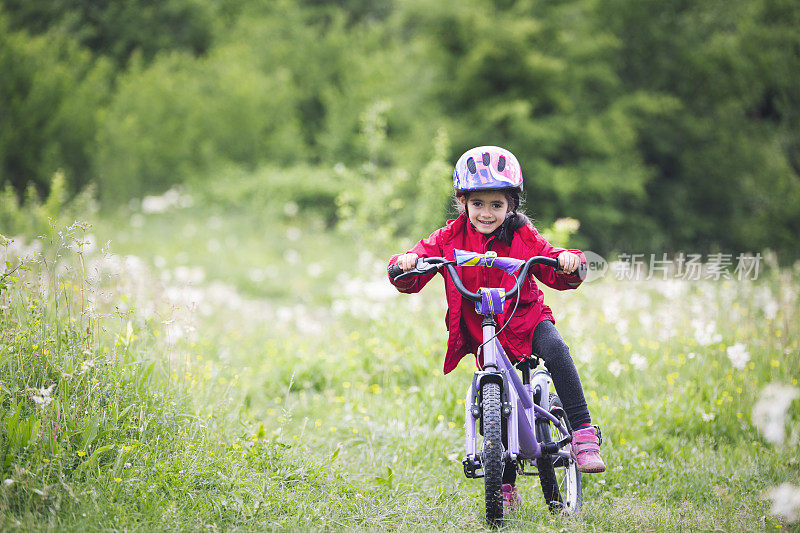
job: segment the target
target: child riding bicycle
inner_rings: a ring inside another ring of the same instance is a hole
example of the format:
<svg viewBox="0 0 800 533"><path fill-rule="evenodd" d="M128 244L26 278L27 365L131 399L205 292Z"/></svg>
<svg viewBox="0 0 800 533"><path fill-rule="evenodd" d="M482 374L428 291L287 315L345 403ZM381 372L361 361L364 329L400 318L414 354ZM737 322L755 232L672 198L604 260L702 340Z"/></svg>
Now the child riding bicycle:
<svg viewBox="0 0 800 533"><path fill-rule="evenodd" d="M546 285L559 290L575 289L582 283L578 267L586 262L582 252L554 247L539 234L530 221L519 209L523 183L521 168L515 156L507 150L493 146L481 146L466 151L456 163L453 180L459 216L417 243L408 253L393 255L388 265L397 265L405 271L413 270L419 258L442 256L453 259L455 249L484 253L491 251L501 256L524 260L537 255L557 258L561 267L559 272L536 264L532 269L534 275ZM522 361L536 354L544 361L573 430L572 452L580 472L597 473L605 471L605 465L599 453L599 440L591 419L578 374L568 348L556 328L553 314L543 300L543 293L529 276L519 291L517 308L507 325L508 312L497 315L498 327L507 326L498 334L498 339L510 358ZM482 335L481 318L476 312L473 303L461 297L449 276L443 274L448 308L446 318L449 335L443 370L445 374L453 370L466 354L475 353L480 365ZM460 274L464 287L473 292L482 287L504 287L507 291L514 286L515 279L497 268L462 268ZM505 468L503 475L503 502L513 509L519 503L515 468ZM434 273L391 281L401 293L419 292L433 277Z"/></svg>

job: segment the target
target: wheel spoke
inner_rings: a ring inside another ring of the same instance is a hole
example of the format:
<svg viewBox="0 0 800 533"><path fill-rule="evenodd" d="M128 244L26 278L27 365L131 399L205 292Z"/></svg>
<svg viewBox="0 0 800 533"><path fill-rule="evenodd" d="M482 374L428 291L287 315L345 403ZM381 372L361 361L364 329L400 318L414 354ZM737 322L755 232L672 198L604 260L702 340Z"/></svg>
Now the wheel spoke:
<svg viewBox="0 0 800 533"><path fill-rule="evenodd" d="M540 479L546 500L550 507L551 512L573 514L578 512L582 504L582 489L580 475L575 466L574 460L568 457L552 456L550 464L545 464L543 469L540 469ZM569 428L559 397L551 393L550 400L551 412L565 428ZM552 441L560 441L563 437L555 426L550 424L549 436ZM561 450L569 453L571 446L567 445Z"/></svg>

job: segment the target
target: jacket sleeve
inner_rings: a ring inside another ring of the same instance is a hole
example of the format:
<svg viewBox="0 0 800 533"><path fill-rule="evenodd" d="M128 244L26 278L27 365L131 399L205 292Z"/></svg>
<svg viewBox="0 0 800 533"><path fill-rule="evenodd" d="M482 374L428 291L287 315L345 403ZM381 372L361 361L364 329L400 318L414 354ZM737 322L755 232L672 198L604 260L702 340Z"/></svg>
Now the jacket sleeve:
<svg viewBox="0 0 800 533"><path fill-rule="evenodd" d="M441 232L446 228L440 228L434 232L427 238L420 240L409 252L417 254L420 258L431 257L438 257L443 255L442 247L440 241ZM432 279L436 272L431 273L423 276L412 276L399 281L396 281L387 275L390 282L396 287L398 291L405 293L414 293L418 292ZM402 254L394 254L387 265L389 266L396 264L398 257Z"/></svg>
<svg viewBox="0 0 800 533"><path fill-rule="evenodd" d="M541 281L549 287L559 290L563 290L576 289L583 281L579 274L579 269L571 274L566 274L551 267L542 265L533 265L532 270L533 274ZM586 265L587 261L585 256L582 251L575 249L566 249L553 246L541 235L534 229L533 231L536 242L533 247L535 252L531 255L539 255L553 258L557 258L563 251L569 251L579 256L582 265Z"/></svg>

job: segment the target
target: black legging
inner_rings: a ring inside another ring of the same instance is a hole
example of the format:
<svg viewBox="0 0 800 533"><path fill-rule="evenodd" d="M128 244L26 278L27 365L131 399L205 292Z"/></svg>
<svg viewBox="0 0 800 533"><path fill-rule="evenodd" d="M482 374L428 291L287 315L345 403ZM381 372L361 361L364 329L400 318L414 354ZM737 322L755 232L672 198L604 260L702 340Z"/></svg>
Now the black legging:
<svg viewBox="0 0 800 533"><path fill-rule="evenodd" d="M577 428L585 424L590 424L591 420L578 373L567 346L552 321L546 320L537 325L534 331L532 345L534 353L543 359L546 367L552 377L556 392L561 400L566 414L572 428ZM516 471L512 465L506 465L503 477L503 483L514 483L516 479Z"/></svg>

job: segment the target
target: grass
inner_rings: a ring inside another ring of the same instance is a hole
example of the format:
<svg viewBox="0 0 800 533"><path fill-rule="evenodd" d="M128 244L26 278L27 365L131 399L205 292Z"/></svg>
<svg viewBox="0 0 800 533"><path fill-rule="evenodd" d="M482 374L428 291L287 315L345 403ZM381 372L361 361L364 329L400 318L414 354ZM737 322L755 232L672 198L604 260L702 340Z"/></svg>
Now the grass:
<svg viewBox="0 0 800 533"><path fill-rule="evenodd" d="M441 376L445 337L440 281L414 297L396 294L382 278L387 250L373 250L290 209L274 217L195 206L153 214L100 215L90 227L55 228L41 244L41 252L5 278L0 300L0 469L0 521L1 530L284 530L288 529L445 530L483 529L481 483L462 476L463 398L473 367L466 359L452 375ZM768 442L753 420L753 408L770 383L797 387L800 364L798 332L798 271L772 267L755 282L642 282L603 280L569 293L546 292L577 363L594 419L603 426L607 474L584 477L584 513L577 519L549 516L535 478L521 481L525 507L502 526L507 530L728 530L761 531L792 527L786 519L771 514L766 491L785 482L800 484L796 452L800 414L797 400L788 410L783 443ZM733 367L728 348L741 343L749 359L741 370Z"/></svg>

